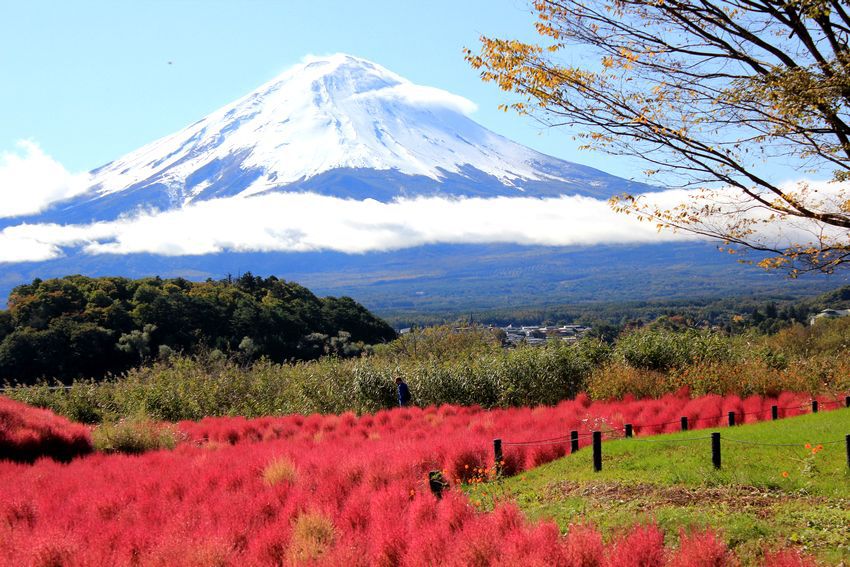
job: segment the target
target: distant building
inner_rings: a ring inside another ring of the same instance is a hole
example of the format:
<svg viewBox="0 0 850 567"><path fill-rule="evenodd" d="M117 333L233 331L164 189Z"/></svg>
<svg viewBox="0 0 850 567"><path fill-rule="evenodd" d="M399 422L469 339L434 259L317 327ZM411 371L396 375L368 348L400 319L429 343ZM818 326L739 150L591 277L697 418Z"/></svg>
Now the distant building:
<svg viewBox="0 0 850 567"><path fill-rule="evenodd" d="M522 343L532 345L541 345L551 341L577 342L581 338L590 330L590 327L578 325L548 326L539 325L515 326L511 324L500 329L505 332L505 343L508 345L516 345Z"/></svg>
<svg viewBox="0 0 850 567"><path fill-rule="evenodd" d="M511 324L503 327L487 326L486 328L493 332L502 342L503 346L515 346L519 344L536 345L542 345L552 341L559 341L574 343L581 339L592 328L580 325L547 326L543 325L533 325L515 326ZM451 327L451 333L462 333L478 331L484 327L472 325ZM399 335L405 335L413 332L413 328L403 328L398 330Z"/></svg>
<svg viewBox="0 0 850 567"><path fill-rule="evenodd" d="M850 316L850 309L825 309L819 313L812 316L809 320L810 325L814 325L817 320L822 319L832 319Z"/></svg>

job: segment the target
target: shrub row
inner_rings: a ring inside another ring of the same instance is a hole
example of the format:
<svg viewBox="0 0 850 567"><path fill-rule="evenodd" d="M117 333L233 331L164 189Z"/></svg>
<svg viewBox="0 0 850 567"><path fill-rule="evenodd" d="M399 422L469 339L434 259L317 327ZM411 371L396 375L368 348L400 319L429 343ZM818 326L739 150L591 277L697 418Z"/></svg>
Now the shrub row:
<svg viewBox="0 0 850 567"><path fill-rule="evenodd" d="M117 416L145 415L158 420L175 421L225 415L261 416L294 413L333 413L374 411L395 405L395 376L408 382L416 405L456 404L495 407L553 404L576 395L582 390L591 367L578 350L560 344L545 348L526 348L496 352L475 358L415 360L401 365L380 357L351 360L328 358L309 363L277 364L262 360L246 368L230 361L205 357L176 357L130 371L119 380L103 382L79 381L67 390L50 389L47 385L12 389L8 394L30 404L50 408L77 421L94 423Z"/></svg>
<svg viewBox="0 0 850 567"><path fill-rule="evenodd" d="M845 355L850 341L850 325L834 320L806 328L793 327L773 337L747 336L728 337L716 333L643 329L624 336L613 346L589 338L575 345L556 344L507 350L494 346L487 333L462 341L449 332L426 331L414 350L408 336L369 357L354 359L324 358L317 361L282 364L261 360L248 366L215 355L175 356L130 371L118 379L102 382L78 380L70 390L51 390L46 384L10 390L9 395L37 406L47 407L74 420L89 423L137 415L169 421L227 415L257 416L302 413L372 412L395 405L395 377L401 377L410 387L415 405L459 404L498 407L552 405L586 390L593 399L618 399L624 396L656 397L686 388L693 394L776 395L780 391L833 392L850 390L850 362Z"/></svg>

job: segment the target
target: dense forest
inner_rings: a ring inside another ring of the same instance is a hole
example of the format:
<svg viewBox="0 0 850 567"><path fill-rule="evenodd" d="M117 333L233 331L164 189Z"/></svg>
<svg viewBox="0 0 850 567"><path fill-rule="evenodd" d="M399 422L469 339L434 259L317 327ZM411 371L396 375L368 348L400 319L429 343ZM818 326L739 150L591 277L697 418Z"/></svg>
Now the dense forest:
<svg viewBox="0 0 850 567"><path fill-rule="evenodd" d="M262 356L274 361L310 360L326 354L350 356L359 354L370 345L394 339L395 330L350 298L318 298L305 287L273 277L263 278L248 273L237 278L197 283L182 279L147 278L135 280L117 277L94 278L75 276L33 282L13 289L7 311L0 311L0 380L27 383L44 376L66 380L81 377L99 377L123 371L146 360L206 351L247 363Z"/></svg>

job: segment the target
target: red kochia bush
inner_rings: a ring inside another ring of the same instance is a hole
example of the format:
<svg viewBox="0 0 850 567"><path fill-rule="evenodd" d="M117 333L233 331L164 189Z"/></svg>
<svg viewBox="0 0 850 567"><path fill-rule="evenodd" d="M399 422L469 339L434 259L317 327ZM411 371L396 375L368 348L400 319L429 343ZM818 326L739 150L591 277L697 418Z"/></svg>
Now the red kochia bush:
<svg viewBox="0 0 850 567"><path fill-rule="evenodd" d="M637 526L615 545L606 562L606 567L662 567L666 565L663 533L654 524L644 526Z"/></svg>
<svg viewBox="0 0 850 567"><path fill-rule="evenodd" d="M764 565L772 567L816 567L817 564L811 559L803 556L798 552L794 550L786 550L765 554Z"/></svg>
<svg viewBox="0 0 850 567"><path fill-rule="evenodd" d="M531 523L513 506L495 500L493 513L476 510L465 494L450 485L439 500L428 488L428 472L440 470L451 485L463 480L493 479L493 439L503 439L505 475L559 457L567 443L558 441L572 430L616 431L625 423L648 423L665 430L672 428L661 424L687 414L697 428L716 422L724 409L760 412L777 400L695 399L672 395L660 400L602 402L570 401L551 407L492 410L454 407L397 409L370 416L291 416L258 419L220 418L178 424L186 439L172 451L129 455L97 454L62 465L45 458L32 466L0 460L0 565L246 565L450 565L560 565L573 567L638 566L717 567L735 562L716 535L703 532L683 536L677 552L665 547L663 536L656 526L641 526L606 544L594 527L573 526L563 538L553 522ZM807 395L788 393L780 404L796 407L810 402ZM551 445L525 447L515 442L552 438ZM781 553L776 560L791 564L800 557Z"/></svg>
<svg viewBox="0 0 850 567"><path fill-rule="evenodd" d="M806 413L811 399L807 393L783 393L777 398L750 397L742 401L739 397L711 395L691 399L685 390L656 399L592 402L584 395L551 407L484 410L479 407L442 406L438 408L409 408L356 417L352 414L270 417L248 420L241 417L204 419L199 422L184 421L177 425L189 441L198 444L230 444L266 442L278 439L299 442L345 443L350 441L391 442L409 444L411 460L438 470L445 470L452 480L464 482L480 476L478 469L493 471L492 440L499 437L505 441L503 474L509 476L565 456L568 446L564 438L572 430L580 431L580 446L590 444L589 431L621 432L624 424L631 423L638 435L679 431L681 416L688 417L691 430L726 425L728 412L735 412L737 423L770 420L770 405L780 406L780 415L789 416ZM538 440L558 437L562 440L547 445L517 446L507 442ZM825 409L835 408L835 404L826 403ZM821 402L831 402L827 398L819 397Z"/></svg>
<svg viewBox="0 0 850 567"><path fill-rule="evenodd" d="M671 567L723 567L732 563L731 555L728 551L725 543L712 532L696 533L687 534L681 530L680 535L680 544L678 552L672 559L670 563Z"/></svg>
<svg viewBox="0 0 850 567"><path fill-rule="evenodd" d="M49 457L62 461L69 461L75 457L92 452L93 448L90 431L84 426L70 421L47 410L37 408L0 396L0 460L4 459L21 462L32 462L41 457Z"/></svg>

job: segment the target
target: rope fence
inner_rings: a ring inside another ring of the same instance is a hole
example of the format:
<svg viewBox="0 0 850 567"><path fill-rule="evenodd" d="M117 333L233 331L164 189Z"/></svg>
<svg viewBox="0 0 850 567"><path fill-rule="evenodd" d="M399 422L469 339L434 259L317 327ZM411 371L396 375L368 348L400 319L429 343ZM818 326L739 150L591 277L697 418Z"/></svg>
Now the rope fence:
<svg viewBox="0 0 850 567"><path fill-rule="evenodd" d="M748 445L776 447L800 447L800 443L767 443L750 441L739 439L735 439L727 437L724 437L725 440L735 443ZM831 441L828 441L809 443L814 446L823 445L827 445L843 443L845 440L835 440Z"/></svg>
<svg viewBox="0 0 850 567"><path fill-rule="evenodd" d="M844 400L831 400L825 401L811 400L810 404L801 404L780 407L773 404L769 409L753 412L744 412L730 411L725 415L729 426L736 426L737 416L762 416L770 412L773 420L778 420L780 411L811 409L811 413L818 413L822 406L838 405L850 408L850 396L846 396ZM633 438L636 428L642 430L647 428L651 429L679 423L682 431L689 430L689 424L704 421L716 421L722 419L724 415L719 415L691 418L684 416L674 420L649 424L638 424L626 423L620 428L616 428L606 431L602 431L603 434L615 435L619 438ZM502 446L525 446L546 445L564 443L580 438L592 437L596 432L594 431L582 433L573 430L569 435L565 435L539 440L509 441L502 441ZM677 442L677 440L671 440L668 442Z"/></svg>
<svg viewBox="0 0 850 567"><path fill-rule="evenodd" d="M636 438L632 439L633 441L638 442L670 443L676 444L681 443L710 439L710 436L701 436L699 437L692 437L680 439L672 440L674 439L654 439L648 438L644 439Z"/></svg>
<svg viewBox="0 0 850 567"><path fill-rule="evenodd" d="M690 418L684 415L680 419L651 424L639 424L625 423L621 428L614 428L604 431L598 430L582 433L574 429L570 434L541 440L505 441L494 439L493 448L497 474L501 469L501 465L504 461L503 448L551 445L570 443L570 455L579 450L579 439L591 437L594 471L602 471L602 435L608 435L610 439L628 439L638 442L646 442L675 444L711 440L713 468L720 469L722 464L721 443L721 435L718 431L707 435L675 439L635 438L635 431L663 427L679 423L681 431L688 431L691 423L703 421L718 421L726 417L728 426L733 428L736 424L736 417L757 416L764 416L769 413L774 421L780 419L780 411L811 409L811 413L818 413L822 407L836 406L850 408L850 394L843 399L820 401L812 398L811 403L780 407L773 404L769 409L753 412L741 412L731 411L724 415ZM766 443L723 436L726 441L743 445L773 447L802 447L803 443ZM846 443L847 465L850 469L850 433L844 439L830 440L809 444L817 446Z"/></svg>

